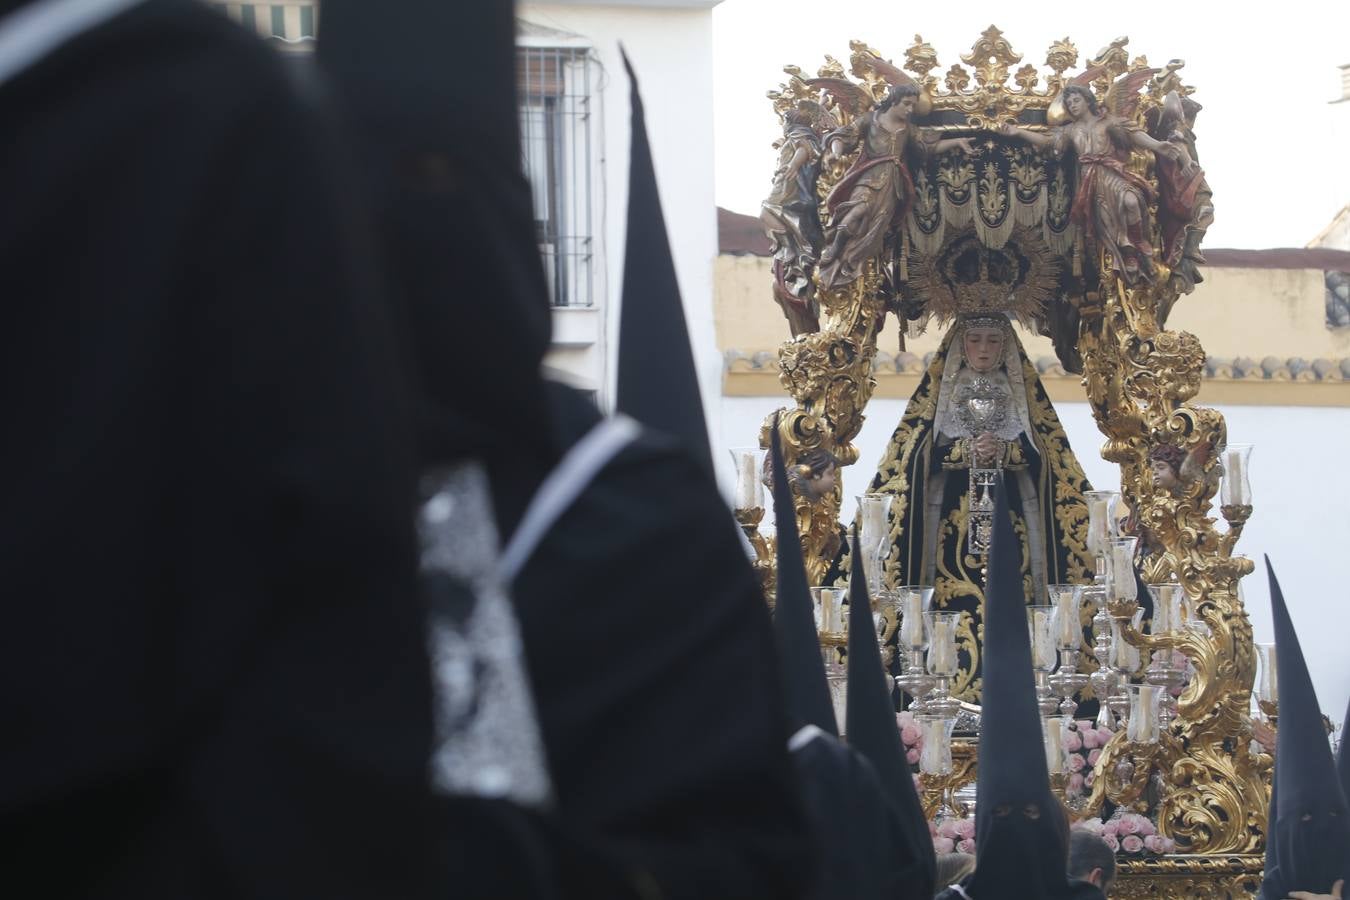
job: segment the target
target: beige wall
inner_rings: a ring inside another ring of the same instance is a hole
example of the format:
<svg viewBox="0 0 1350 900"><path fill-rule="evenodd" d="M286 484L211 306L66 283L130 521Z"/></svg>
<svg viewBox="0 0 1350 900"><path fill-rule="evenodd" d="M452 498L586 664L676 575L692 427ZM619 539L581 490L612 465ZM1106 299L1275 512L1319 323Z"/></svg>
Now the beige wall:
<svg viewBox="0 0 1350 900"><path fill-rule="evenodd" d="M1339 361L1350 357L1350 329L1332 330L1325 327L1325 285L1323 272L1306 269L1209 268L1195 292L1179 301L1168 324L1170 329L1190 331L1198 336L1211 360L1251 359L1259 362L1272 356L1282 364L1291 359ZM775 367L751 363L756 353L772 353L790 336L786 322L770 295L770 261L767 257L720 255L715 268L716 334L721 351L737 351L747 357L728 367L725 393L734 396L762 396L781 392ZM1278 374L1272 378L1209 379L1204 396L1208 402L1243 404L1339 406L1350 405L1350 381L1311 378L1306 372L1301 380ZM885 373L878 376L878 396L906 396L917 384L917 376ZM1083 399L1077 377L1046 376L1046 387L1056 401ZM943 332L935 327L926 334L906 339L906 349L920 356L937 348ZM1018 332L1032 360L1054 356L1049 339ZM893 355L898 348L893 317L879 339L879 350Z"/></svg>

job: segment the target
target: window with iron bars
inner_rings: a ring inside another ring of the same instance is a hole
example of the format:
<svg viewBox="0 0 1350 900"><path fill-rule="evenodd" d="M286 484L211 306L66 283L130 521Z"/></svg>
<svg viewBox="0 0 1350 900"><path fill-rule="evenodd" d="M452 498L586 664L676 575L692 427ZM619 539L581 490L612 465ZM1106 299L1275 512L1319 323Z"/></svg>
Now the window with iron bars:
<svg viewBox="0 0 1350 900"><path fill-rule="evenodd" d="M594 242L592 228L592 128L595 102L591 92L594 63L589 51L580 49L519 47L517 53L519 108L524 168L532 187L536 233L548 280L551 304L564 307L591 306L594 302Z"/></svg>

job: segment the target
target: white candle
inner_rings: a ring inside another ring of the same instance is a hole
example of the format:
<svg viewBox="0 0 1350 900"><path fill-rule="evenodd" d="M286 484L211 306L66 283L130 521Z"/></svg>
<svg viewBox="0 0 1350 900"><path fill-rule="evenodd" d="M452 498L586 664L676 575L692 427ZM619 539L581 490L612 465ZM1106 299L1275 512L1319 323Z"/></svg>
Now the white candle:
<svg viewBox="0 0 1350 900"><path fill-rule="evenodd" d="M738 474L736 496L736 508L742 510L756 509L762 506L759 497L759 485L755 453L751 451L743 451L738 457Z"/></svg>
<svg viewBox="0 0 1350 900"><path fill-rule="evenodd" d="M1109 499L1093 500L1089 512L1089 533L1088 537L1089 551L1095 556L1101 555L1105 552L1109 531L1108 523L1109 515Z"/></svg>
<svg viewBox="0 0 1350 900"><path fill-rule="evenodd" d="M928 665L931 674L948 678L956 672L956 659L954 623L948 616L933 616Z"/></svg>
<svg viewBox="0 0 1350 900"><path fill-rule="evenodd" d="M1132 687L1132 707L1127 732L1128 740L1140 743L1155 743L1159 740L1158 709L1159 686L1144 684Z"/></svg>
<svg viewBox="0 0 1350 900"><path fill-rule="evenodd" d="M1056 717L1043 719L1044 729L1044 742L1047 766L1049 774L1053 775L1063 772L1064 766L1063 732L1064 728L1063 721Z"/></svg>
<svg viewBox="0 0 1350 900"><path fill-rule="evenodd" d="M901 639L905 646L911 649L921 649L924 643L923 638L923 595L917 591L909 591L904 594L903 603L901 633Z"/></svg>
<svg viewBox="0 0 1350 900"><path fill-rule="evenodd" d="M947 733L947 720L923 717L918 720L923 734L923 745L921 750L919 763L921 772L932 775L948 774L951 770L949 737Z"/></svg>
<svg viewBox="0 0 1350 900"><path fill-rule="evenodd" d="M1243 481L1245 476L1241 450L1230 449L1225 451L1224 459L1225 475L1223 482L1223 491L1222 504L1227 505L1244 505Z"/></svg>
<svg viewBox="0 0 1350 900"><path fill-rule="evenodd" d="M1064 649L1077 649L1082 641L1082 627L1079 610L1079 593L1075 590L1061 590L1055 596L1056 614L1056 637L1058 647Z"/></svg>

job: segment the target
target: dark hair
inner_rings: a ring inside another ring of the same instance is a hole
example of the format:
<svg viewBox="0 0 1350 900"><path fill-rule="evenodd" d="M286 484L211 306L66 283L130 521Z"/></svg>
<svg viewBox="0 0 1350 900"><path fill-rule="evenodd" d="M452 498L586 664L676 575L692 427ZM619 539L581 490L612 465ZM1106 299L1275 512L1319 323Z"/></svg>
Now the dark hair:
<svg viewBox="0 0 1350 900"><path fill-rule="evenodd" d="M1101 837L1083 828L1073 828L1070 833L1068 867L1067 873L1072 878L1085 881L1094 869L1100 869L1102 873L1102 885L1103 893L1114 882L1116 871L1115 854Z"/></svg>
<svg viewBox="0 0 1350 900"><path fill-rule="evenodd" d="M809 126L813 124L813 120L811 115L803 110L792 108L786 111L783 115L785 124L792 126Z"/></svg>
<svg viewBox="0 0 1350 900"><path fill-rule="evenodd" d="M1064 88L1061 95L1061 101L1064 105L1067 112L1067 102L1069 95L1076 94L1083 97L1088 105L1089 111L1094 115L1099 112L1099 105L1095 96L1091 90L1084 85L1071 84Z"/></svg>
<svg viewBox="0 0 1350 900"><path fill-rule="evenodd" d="M1182 448L1167 444L1160 444L1149 451L1148 458L1150 462L1161 461L1168 465L1175 475L1179 476L1181 467L1186 457L1186 453Z"/></svg>
<svg viewBox="0 0 1350 900"><path fill-rule="evenodd" d="M910 84L901 84L892 87L886 96L880 103L878 107L879 111L884 111L897 103L901 100L907 97L912 97L917 98L920 92L917 86Z"/></svg>

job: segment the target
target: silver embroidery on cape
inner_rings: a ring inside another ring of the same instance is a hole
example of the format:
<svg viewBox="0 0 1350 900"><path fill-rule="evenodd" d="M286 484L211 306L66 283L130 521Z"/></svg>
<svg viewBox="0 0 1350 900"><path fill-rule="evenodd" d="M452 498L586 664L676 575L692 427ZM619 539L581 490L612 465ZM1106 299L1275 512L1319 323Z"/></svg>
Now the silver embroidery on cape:
<svg viewBox="0 0 1350 900"><path fill-rule="evenodd" d="M552 791L544 749L524 661L519 626L498 571L499 546L486 475L480 463L467 463L435 471L423 479L423 499L417 522L421 551L421 576L430 601L429 645L435 696L435 738L430 767L433 786L448 794L508 799L535 808L550 803Z"/></svg>

